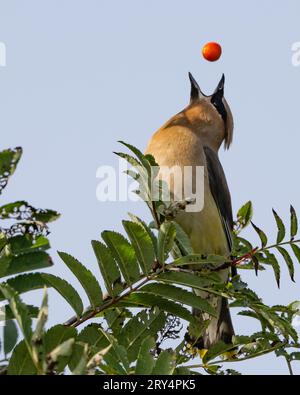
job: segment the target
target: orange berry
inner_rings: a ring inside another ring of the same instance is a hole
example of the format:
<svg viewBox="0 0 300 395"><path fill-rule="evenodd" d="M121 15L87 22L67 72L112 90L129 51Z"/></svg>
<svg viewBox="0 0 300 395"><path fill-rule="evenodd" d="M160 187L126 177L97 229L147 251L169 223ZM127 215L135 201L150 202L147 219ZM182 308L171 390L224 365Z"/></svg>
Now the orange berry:
<svg viewBox="0 0 300 395"><path fill-rule="evenodd" d="M210 42L206 44L205 44L202 49L202 54L205 59L209 61L213 62L219 59L222 53L222 49L220 45L218 43L214 42Z"/></svg>

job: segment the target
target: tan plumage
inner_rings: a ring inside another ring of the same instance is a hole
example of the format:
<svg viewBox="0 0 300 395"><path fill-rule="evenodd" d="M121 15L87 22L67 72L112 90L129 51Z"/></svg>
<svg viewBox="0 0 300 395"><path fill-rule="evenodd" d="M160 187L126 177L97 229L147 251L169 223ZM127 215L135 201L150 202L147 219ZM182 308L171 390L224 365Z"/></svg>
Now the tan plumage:
<svg viewBox="0 0 300 395"><path fill-rule="evenodd" d="M152 137L145 152L152 154L159 165L171 167L176 166L204 166L204 206L201 212L180 212L176 218L176 220L190 237L191 244L195 253L206 254L217 254L229 257L231 248L230 241L230 230L232 226L232 218L230 196L222 167L218 160L218 151L222 143L228 148L232 140L233 124L232 115L229 107L223 96L224 80L223 76L214 94L210 96L204 96L194 78L190 74L191 86L191 102L184 110L174 116L159 129ZM217 309L219 317L212 320L204 336L202 346L206 348L220 339L230 343L233 332L231 321L226 301L219 297L212 297L202 292L203 297L208 298ZM162 171L161 175L168 183L172 193L175 197L184 191L178 191ZM220 273L225 280L228 275L228 269ZM207 315L196 313L202 319L208 319ZM195 180L189 180L195 187Z"/></svg>

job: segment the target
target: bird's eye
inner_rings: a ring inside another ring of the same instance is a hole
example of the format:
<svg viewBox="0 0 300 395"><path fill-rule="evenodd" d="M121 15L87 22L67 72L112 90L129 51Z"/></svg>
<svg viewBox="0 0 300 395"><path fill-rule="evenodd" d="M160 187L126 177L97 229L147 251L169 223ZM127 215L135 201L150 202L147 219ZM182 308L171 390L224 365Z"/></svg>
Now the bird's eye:
<svg viewBox="0 0 300 395"><path fill-rule="evenodd" d="M218 92L214 94L213 94L211 98L211 102L214 106L223 119L223 120L225 124L227 119L227 114L222 98L223 98L223 94L222 96L218 94Z"/></svg>

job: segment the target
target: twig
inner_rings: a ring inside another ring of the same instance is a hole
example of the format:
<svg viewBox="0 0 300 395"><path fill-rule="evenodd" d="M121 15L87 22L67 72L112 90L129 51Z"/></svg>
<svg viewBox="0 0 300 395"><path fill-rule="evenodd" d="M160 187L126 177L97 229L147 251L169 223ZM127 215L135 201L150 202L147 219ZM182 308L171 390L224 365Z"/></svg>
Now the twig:
<svg viewBox="0 0 300 395"><path fill-rule="evenodd" d="M292 366L290 361L287 357L285 358L286 360L289 372L290 375L294 375L292 368Z"/></svg>

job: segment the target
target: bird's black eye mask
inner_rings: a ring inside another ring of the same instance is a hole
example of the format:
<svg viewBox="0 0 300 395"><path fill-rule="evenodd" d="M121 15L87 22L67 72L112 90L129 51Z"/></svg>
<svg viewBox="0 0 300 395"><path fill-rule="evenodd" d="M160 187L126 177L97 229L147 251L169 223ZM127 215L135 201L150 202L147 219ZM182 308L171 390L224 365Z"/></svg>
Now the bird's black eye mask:
<svg viewBox="0 0 300 395"><path fill-rule="evenodd" d="M221 116L225 124L226 124L227 118L227 114L225 106L222 99L223 99L223 94L222 90L219 90L213 94L211 98L211 102L214 106L218 112Z"/></svg>
<svg viewBox="0 0 300 395"><path fill-rule="evenodd" d="M214 92L211 96L211 102L221 116L226 126L227 118L227 114L225 106L223 102L225 78L224 73L217 87ZM201 98L205 98L209 97L205 95L201 90L198 84L194 78L191 73L189 73L189 77L191 84L191 88L190 103L191 103L195 102Z"/></svg>

